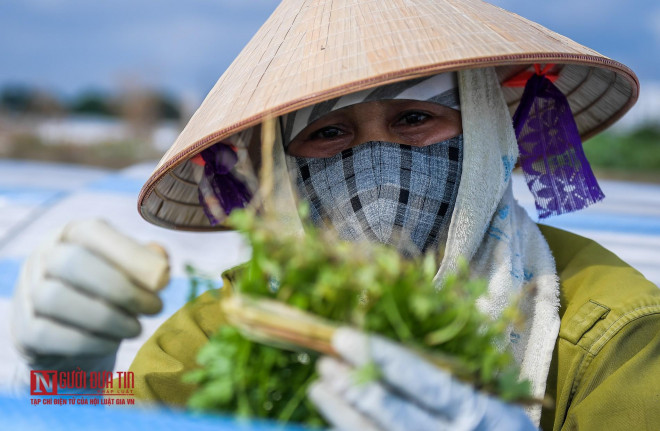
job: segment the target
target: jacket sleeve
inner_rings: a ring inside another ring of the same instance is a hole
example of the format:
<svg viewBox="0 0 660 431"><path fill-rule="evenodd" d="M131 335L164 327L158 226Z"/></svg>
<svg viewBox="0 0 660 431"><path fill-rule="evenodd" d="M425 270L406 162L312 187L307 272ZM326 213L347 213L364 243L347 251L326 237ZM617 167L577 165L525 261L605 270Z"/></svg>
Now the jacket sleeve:
<svg viewBox="0 0 660 431"><path fill-rule="evenodd" d="M572 399L561 430L651 430L660 428L660 309L656 306L653 313L643 309L634 310L622 316L607 329L600 339L590 345L584 355L574 362L564 365L575 369L583 375L576 375L569 395Z"/></svg>
<svg viewBox="0 0 660 431"><path fill-rule="evenodd" d="M658 429L660 422L660 289L623 261L593 241L543 226L542 230L555 256L561 291L560 330L548 380L547 392L556 400L556 409L544 411L541 424L544 430L635 430Z"/></svg>
<svg viewBox="0 0 660 431"><path fill-rule="evenodd" d="M188 371L197 368L196 357L200 348L207 343L209 338L224 322L219 304L217 291L209 291L184 306L161 325L139 350L130 368L134 374L135 380L134 393L138 400L184 406L194 389L194 385L182 382L182 376Z"/></svg>

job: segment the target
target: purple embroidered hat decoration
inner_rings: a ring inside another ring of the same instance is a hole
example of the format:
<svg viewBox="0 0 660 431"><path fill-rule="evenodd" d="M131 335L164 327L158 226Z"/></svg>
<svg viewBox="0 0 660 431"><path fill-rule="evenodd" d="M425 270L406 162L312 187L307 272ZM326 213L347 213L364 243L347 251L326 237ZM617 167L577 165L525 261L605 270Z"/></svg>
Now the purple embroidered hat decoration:
<svg viewBox="0 0 660 431"><path fill-rule="evenodd" d="M193 162L204 166L204 173L198 187L198 197L204 211L210 222L214 226L222 222L230 213L233 209L245 207L252 199L252 195L245 183L235 176L231 171L238 161L238 157L235 150L229 144L219 143L200 152L201 158L195 158Z"/></svg>
<svg viewBox="0 0 660 431"><path fill-rule="evenodd" d="M513 123L519 147L520 161L528 186L534 197L537 211L540 219L555 215L577 211L603 199L604 195L599 186L584 153L580 136L572 113L566 97L552 82L556 77L545 74L554 65L547 65L542 71L539 65L535 65L536 73L526 72L502 84L508 86L521 86L521 80L527 78L522 98L513 118Z"/></svg>

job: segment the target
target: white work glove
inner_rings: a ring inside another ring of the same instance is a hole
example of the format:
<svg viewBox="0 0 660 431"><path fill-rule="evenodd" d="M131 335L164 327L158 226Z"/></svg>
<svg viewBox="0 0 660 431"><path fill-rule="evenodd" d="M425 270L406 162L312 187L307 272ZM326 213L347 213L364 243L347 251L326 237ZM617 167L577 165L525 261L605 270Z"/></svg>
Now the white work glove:
<svg viewBox="0 0 660 431"><path fill-rule="evenodd" d="M369 336L351 329L341 328L335 332L332 344L344 361L325 356L318 362L319 380L310 386L308 395L324 417L336 428L343 430L378 431L473 430L483 431L488 430L511 431L536 429L522 409L502 402L483 394L464 384L458 382L449 375L400 345L377 336ZM354 368L373 362L381 372L380 380L361 384L355 382Z"/></svg>
<svg viewBox="0 0 660 431"><path fill-rule="evenodd" d="M15 344L31 366L49 366L59 369L75 367L99 368L93 363L101 361L104 369L112 368L121 339L137 336L142 330L137 315L158 313L163 305L156 292L167 284L169 279L169 262L164 250L154 246L145 246L118 232L102 220L94 219L69 223L44 241L28 258L22 268L15 291L12 308L11 325Z"/></svg>

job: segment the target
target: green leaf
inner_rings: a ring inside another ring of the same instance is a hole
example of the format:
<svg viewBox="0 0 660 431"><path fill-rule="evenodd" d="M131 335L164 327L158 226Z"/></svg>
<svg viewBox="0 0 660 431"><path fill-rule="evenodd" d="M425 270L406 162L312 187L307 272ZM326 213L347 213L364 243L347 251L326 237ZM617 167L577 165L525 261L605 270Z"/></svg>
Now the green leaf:
<svg viewBox="0 0 660 431"><path fill-rule="evenodd" d="M274 299L343 325L350 325L401 342L429 357L442 358L443 362L452 364L461 379L508 401L522 400L529 396L529 383L518 381L519 371L509 353L498 349L518 315L514 306L495 322L478 311L476 300L488 291L485 280L471 280L467 260L459 260L457 273L448 275L438 287L433 279L437 270L437 257L432 254L409 259L403 257L393 248L379 244L344 242L330 231L322 231L305 222L305 236L288 237L281 235L282 229L266 215L256 216L254 211L232 211L229 222L246 235L252 248L252 260L233 276L235 290L255 296ZM318 425L325 423L305 396L305 387L316 378L315 365L318 353L284 351L246 339L234 328L224 325L198 353L197 360L201 368L185 375L186 382L197 384L198 388L189 403L190 407ZM354 376L360 381L372 381L380 378L379 370L374 364L358 369ZM191 265L185 269L194 287L210 285ZM277 280L277 289L272 288L273 280ZM307 214L308 209L300 208L301 213Z"/></svg>

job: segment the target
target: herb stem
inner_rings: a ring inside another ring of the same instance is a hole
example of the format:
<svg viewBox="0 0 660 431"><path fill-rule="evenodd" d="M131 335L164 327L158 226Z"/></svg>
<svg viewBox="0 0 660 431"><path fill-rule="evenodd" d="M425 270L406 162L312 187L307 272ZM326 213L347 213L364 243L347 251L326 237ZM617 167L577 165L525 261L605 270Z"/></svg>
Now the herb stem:
<svg viewBox="0 0 660 431"><path fill-rule="evenodd" d="M238 411L247 416L252 416L254 413L251 405L249 399L245 385L245 379L238 379L237 391ZM243 364L241 368L245 372L250 369L249 364L249 360L252 343L243 343L242 348L243 346L238 362Z"/></svg>
<svg viewBox="0 0 660 431"><path fill-rule="evenodd" d="M318 378L317 373L312 373L308 379L301 385L299 386L297 390L285 406L277 419L283 422L287 422L293 414L302 401L306 394L309 386L314 380Z"/></svg>
<svg viewBox="0 0 660 431"><path fill-rule="evenodd" d="M385 300L384 307L384 311L394 330L401 341L409 341L412 337L412 333L404 321L398 309L396 302L390 293L386 292L387 293L381 297Z"/></svg>

